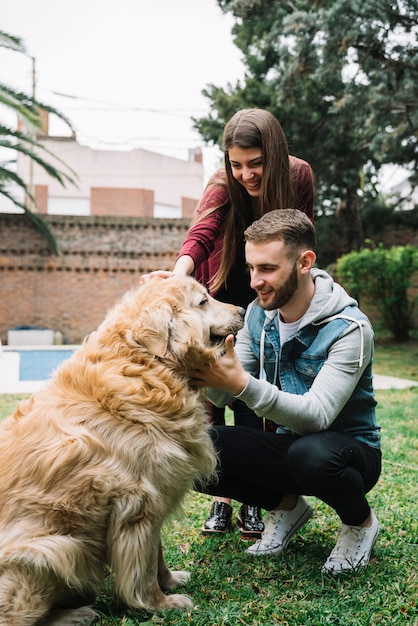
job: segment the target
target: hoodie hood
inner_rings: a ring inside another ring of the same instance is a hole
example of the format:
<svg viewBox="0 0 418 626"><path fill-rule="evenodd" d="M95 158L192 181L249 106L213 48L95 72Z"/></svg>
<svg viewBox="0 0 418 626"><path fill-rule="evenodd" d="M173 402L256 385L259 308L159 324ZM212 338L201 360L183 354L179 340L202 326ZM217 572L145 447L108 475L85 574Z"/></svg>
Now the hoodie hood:
<svg viewBox="0 0 418 626"><path fill-rule="evenodd" d="M334 319L341 318L353 323L357 325L360 331L360 347L358 359L358 367L362 367L364 359L364 334L363 329L364 319L357 319L343 310L349 307L358 307L357 301L348 294L341 285L335 282L331 276L325 271L320 269L312 269L311 274L315 284L315 292L308 310L302 318L297 332L310 325L315 326L328 323ZM266 331L264 325L261 332L260 343L260 360L259 379L265 379L266 375L264 369L264 348ZM276 309L271 311L265 311L266 321L268 324L279 311ZM275 380L278 370L278 357L277 355L276 363Z"/></svg>
<svg viewBox="0 0 418 626"><path fill-rule="evenodd" d="M300 328L309 324L313 324L317 325L331 317L336 316L348 306L358 306L357 301L348 294L341 285L335 282L329 274L323 270L319 269L312 269L311 274L315 284L315 294L308 309L303 318Z"/></svg>
<svg viewBox="0 0 418 626"><path fill-rule="evenodd" d="M299 328L302 328L308 324L316 326L326 323L334 319L341 318L351 322L358 326L360 333L360 348L358 360L358 367L361 368L364 360L364 332L363 327L364 321L352 316L342 311L350 306L358 307L357 301L348 294L341 285L335 282L329 274L323 270L313 269L312 276L315 283L315 294Z"/></svg>

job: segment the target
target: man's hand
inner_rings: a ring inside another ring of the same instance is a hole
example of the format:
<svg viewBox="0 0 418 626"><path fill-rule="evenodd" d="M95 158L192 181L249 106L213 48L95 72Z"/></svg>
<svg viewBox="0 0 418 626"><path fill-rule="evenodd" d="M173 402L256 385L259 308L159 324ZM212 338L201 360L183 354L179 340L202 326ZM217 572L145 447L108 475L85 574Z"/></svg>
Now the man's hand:
<svg viewBox="0 0 418 626"><path fill-rule="evenodd" d="M192 385L198 387L211 387L227 391L236 396L240 394L248 383L248 374L242 367L236 355L234 348L234 336L229 334L225 340L225 354L214 362L197 368L192 374L191 379Z"/></svg>

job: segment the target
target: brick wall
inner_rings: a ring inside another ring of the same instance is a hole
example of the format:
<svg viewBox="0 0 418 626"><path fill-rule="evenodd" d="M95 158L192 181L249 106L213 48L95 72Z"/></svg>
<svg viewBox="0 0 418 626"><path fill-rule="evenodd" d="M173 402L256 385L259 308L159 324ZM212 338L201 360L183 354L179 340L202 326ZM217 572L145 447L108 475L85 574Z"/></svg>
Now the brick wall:
<svg viewBox="0 0 418 626"><path fill-rule="evenodd" d="M189 226L189 220L168 220L98 216L45 216L45 220L52 229L63 253L59 258L50 253L44 240L24 215L12 215L0 214L0 338L4 345L7 341L7 330L17 326L35 326L61 331L67 343L78 343L103 320L107 310L127 290L136 285L140 275L155 269L171 269Z"/></svg>
<svg viewBox="0 0 418 626"><path fill-rule="evenodd" d="M0 339L5 345L8 330L16 326L33 326L62 331L66 343L78 343L103 320L106 312L125 291L135 286L141 274L157 269L171 269L188 229L189 220L98 216L43 216L53 230L62 251L62 256L57 257L50 253L44 240L24 215L0 214ZM397 229L387 229L379 238L387 245L417 244L417 234L403 228ZM418 279L416 276L412 293L416 293ZM377 312L370 312L373 319Z"/></svg>

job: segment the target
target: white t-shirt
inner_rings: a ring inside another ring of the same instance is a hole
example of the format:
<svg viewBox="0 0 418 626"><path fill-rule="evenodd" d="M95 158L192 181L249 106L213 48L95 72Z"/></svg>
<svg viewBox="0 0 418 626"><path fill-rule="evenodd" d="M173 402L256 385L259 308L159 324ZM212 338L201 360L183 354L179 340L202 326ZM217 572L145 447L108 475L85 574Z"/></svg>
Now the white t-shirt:
<svg viewBox="0 0 418 626"><path fill-rule="evenodd" d="M296 333L299 327L301 318L293 322L287 323L282 321L280 314L278 318L279 322L279 326L280 342L282 346L288 338Z"/></svg>

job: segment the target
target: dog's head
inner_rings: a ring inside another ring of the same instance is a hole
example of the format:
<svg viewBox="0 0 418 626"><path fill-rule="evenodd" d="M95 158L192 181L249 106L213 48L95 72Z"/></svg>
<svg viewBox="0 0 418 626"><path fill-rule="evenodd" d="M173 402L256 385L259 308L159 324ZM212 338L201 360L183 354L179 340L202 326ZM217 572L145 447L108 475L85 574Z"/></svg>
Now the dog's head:
<svg viewBox="0 0 418 626"><path fill-rule="evenodd" d="M109 315L104 325L109 329L116 326L119 336L123 335L126 342L134 348L143 348L149 355L178 362L188 369L196 366L199 362L212 360L221 354L223 347L223 340L229 334L235 334L243 325L243 309L234 305L223 303L212 298L204 287L191 277L176 277L164 278L153 276L135 290L127 293L121 302Z"/></svg>

